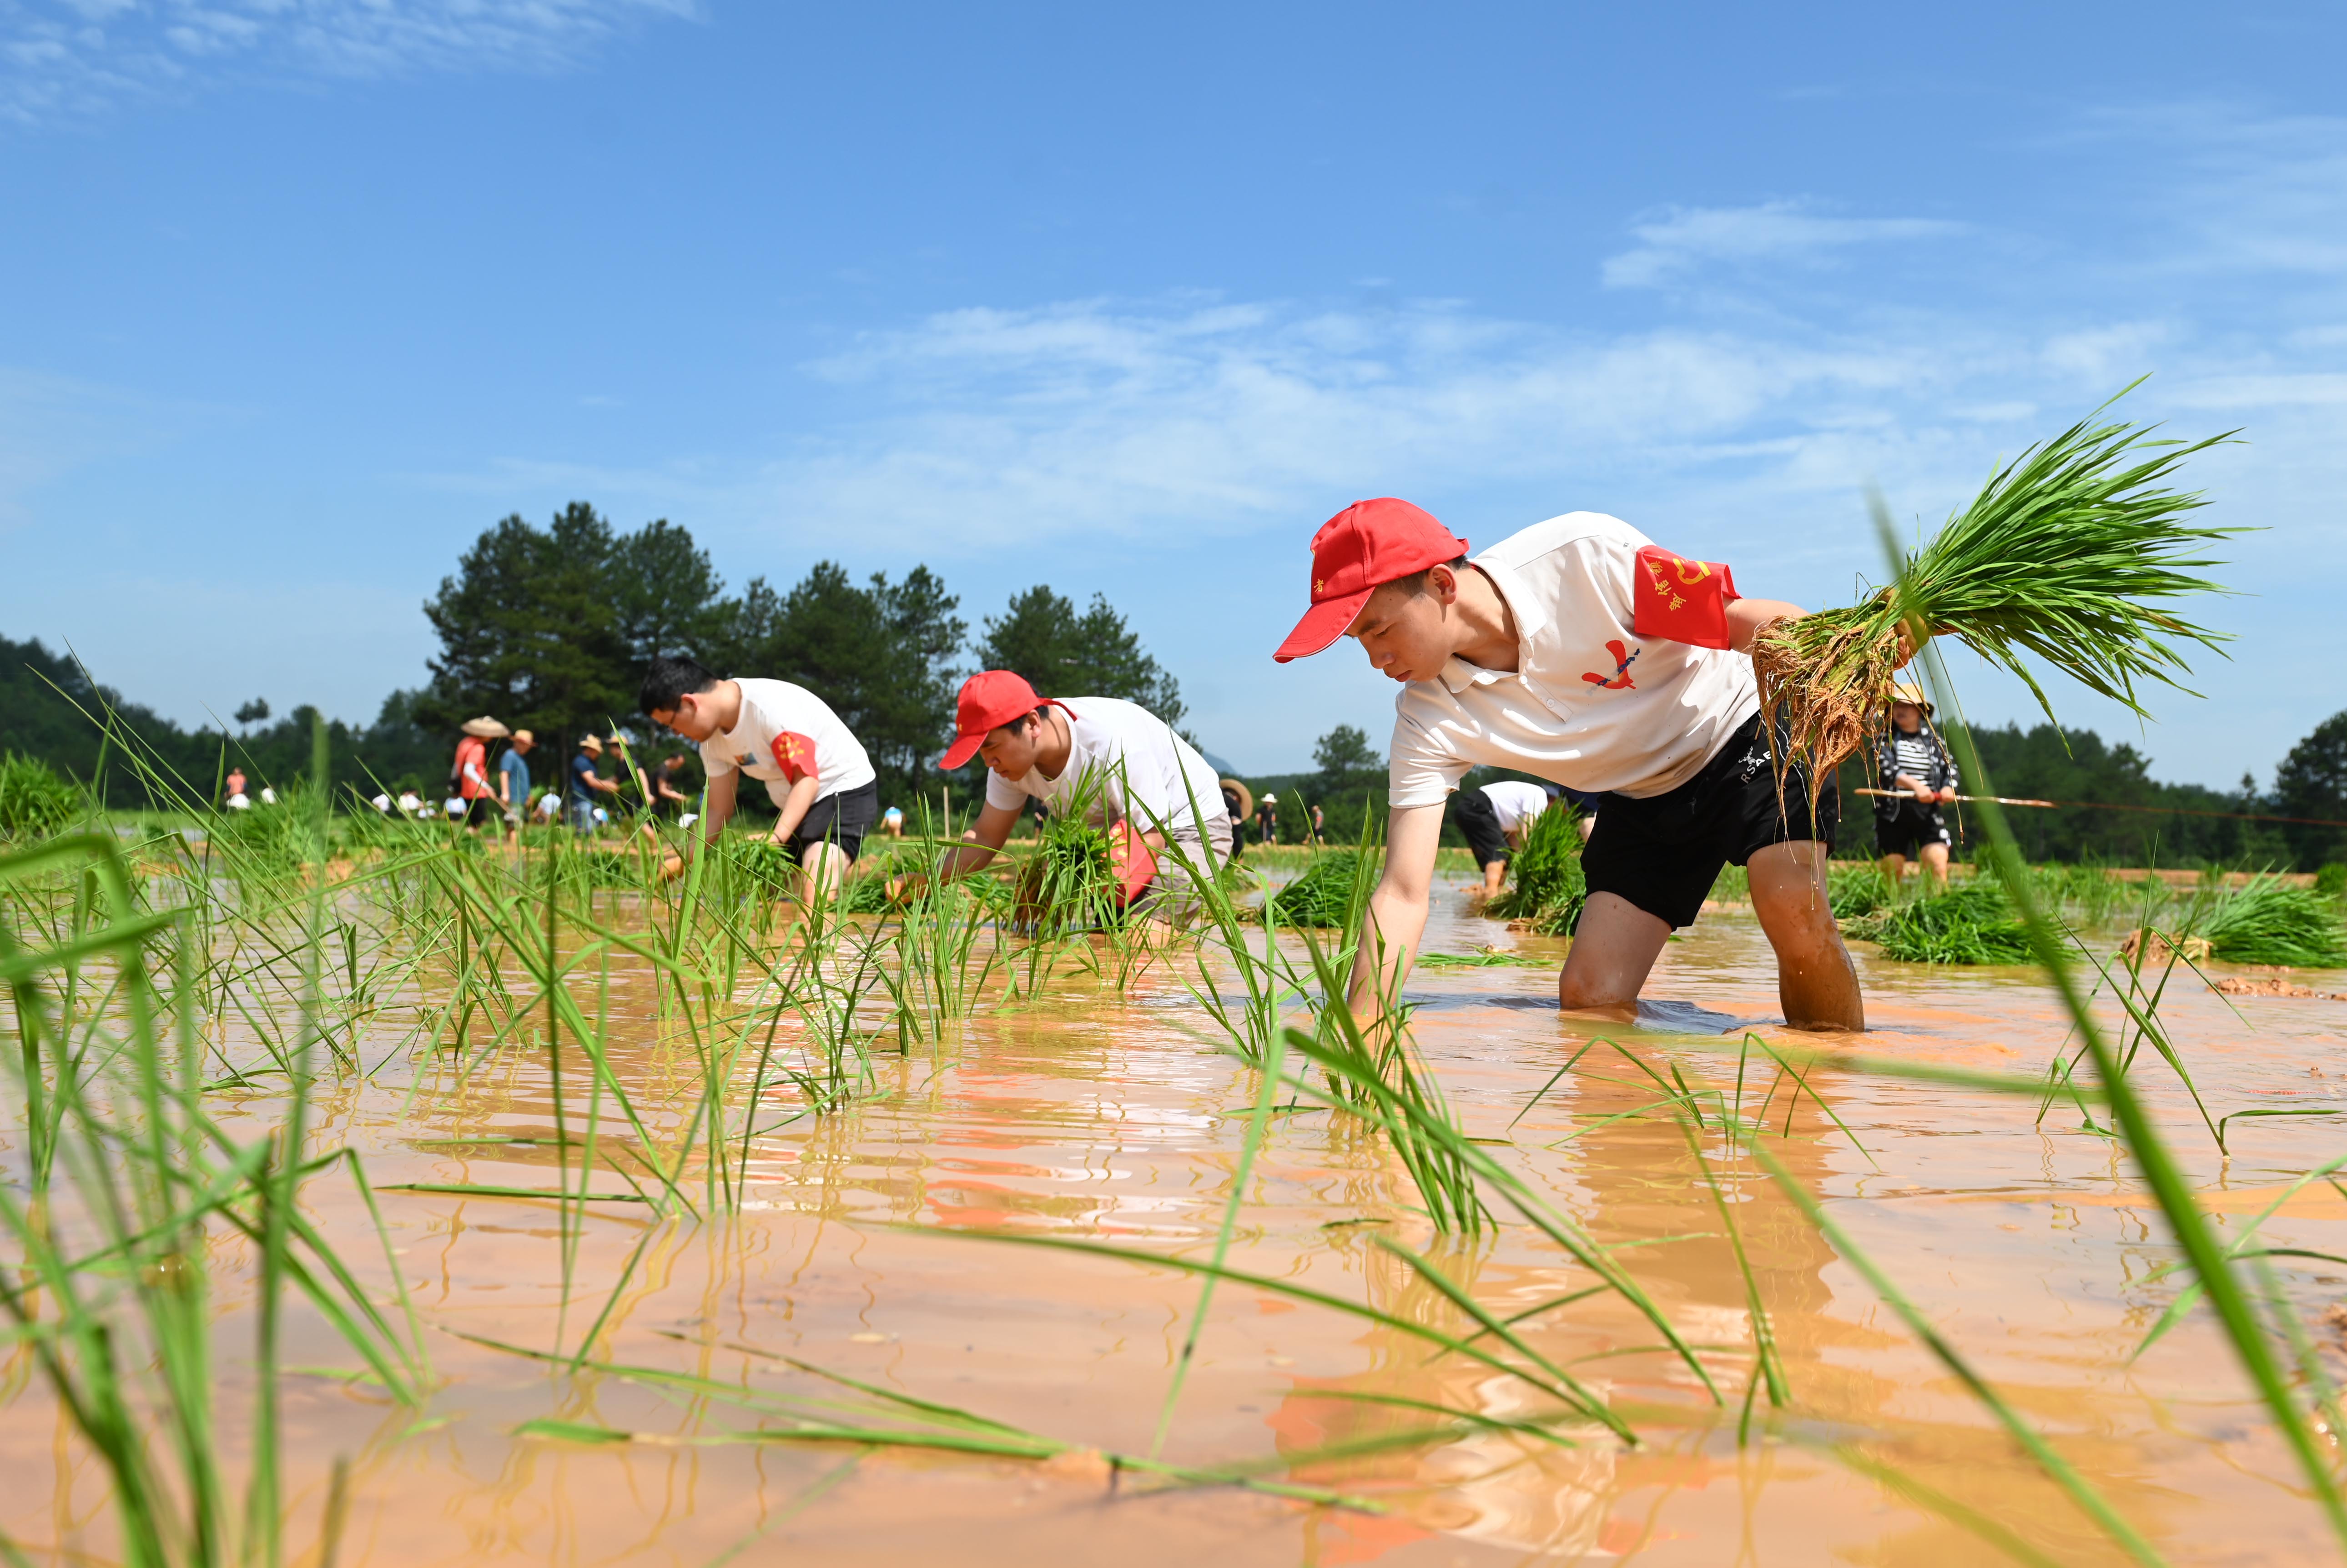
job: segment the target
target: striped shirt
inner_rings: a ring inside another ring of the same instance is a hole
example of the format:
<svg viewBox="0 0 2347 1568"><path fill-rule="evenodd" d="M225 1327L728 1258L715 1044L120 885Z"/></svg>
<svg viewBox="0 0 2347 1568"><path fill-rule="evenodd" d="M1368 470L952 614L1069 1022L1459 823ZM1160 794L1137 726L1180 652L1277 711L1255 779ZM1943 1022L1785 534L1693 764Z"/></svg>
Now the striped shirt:
<svg viewBox="0 0 2347 1568"><path fill-rule="evenodd" d="M1930 784L1935 764L1941 762L1939 749L1931 737L1920 732L1912 735L1899 732L1893 735L1893 751L1896 774L1920 784ZM1955 768L1952 761L1947 764L1947 782L1944 787L1954 791L1958 786Z"/></svg>

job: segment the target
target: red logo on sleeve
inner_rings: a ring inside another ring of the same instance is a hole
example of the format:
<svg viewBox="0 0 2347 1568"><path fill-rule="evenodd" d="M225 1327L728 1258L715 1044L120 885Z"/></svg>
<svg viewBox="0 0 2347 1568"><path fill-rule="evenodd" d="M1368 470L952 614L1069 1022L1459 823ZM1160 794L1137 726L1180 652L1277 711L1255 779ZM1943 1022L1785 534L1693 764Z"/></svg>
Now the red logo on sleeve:
<svg viewBox="0 0 2347 1568"><path fill-rule="evenodd" d="M817 776L816 746L812 739L797 733L785 732L776 734L771 748L774 761L787 781L794 784L805 778Z"/></svg>
<svg viewBox="0 0 2347 1568"><path fill-rule="evenodd" d="M1613 678L1593 671L1585 671L1582 678L1584 682L1607 690L1635 689L1627 671L1641 651L1629 649L1620 641L1609 640L1604 646L1615 661L1615 671Z"/></svg>
<svg viewBox="0 0 2347 1568"><path fill-rule="evenodd" d="M1634 630L1636 634L1696 646L1724 650L1730 646L1726 606L1740 596L1735 589L1729 569L1726 565L1690 560L1652 545L1638 549L1635 568Z"/></svg>

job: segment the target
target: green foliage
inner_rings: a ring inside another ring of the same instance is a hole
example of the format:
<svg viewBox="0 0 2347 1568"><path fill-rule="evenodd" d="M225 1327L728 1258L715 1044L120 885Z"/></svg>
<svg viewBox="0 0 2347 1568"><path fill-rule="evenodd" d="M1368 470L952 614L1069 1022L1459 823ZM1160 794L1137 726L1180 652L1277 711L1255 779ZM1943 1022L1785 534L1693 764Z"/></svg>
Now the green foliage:
<svg viewBox="0 0 2347 1568"><path fill-rule="evenodd" d="M1089 608L1080 614L1071 601L1041 584L1013 597L1002 617L988 619L975 657L981 667L1019 672L1043 696L1099 695L1134 702L1176 727L1186 712L1176 680L1142 649L1137 636L1102 595L1095 594Z"/></svg>
<svg viewBox="0 0 2347 1568"><path fill-rule="evenodd" d="M2240 888L2222 894L2198 931L2209 941L2211 956L2229 962L2313 968L2347 968L2347 940L2336 905L2313 888L2296 886L2270 876L2260 876Z"/></svg>
<svg viewBox="0 0 2347 1568"><path fill-rule="evenodd" d="M2321 866L2315 876L2314 888L2322 897L2334 900L2347 899L2347 864L2334 861Z"/></svg>
<svg viewBox="0 0 2347 1568"><path fill-rule="evenodd" d="M2276 771L2273 794L2277 815L2336 822L2347 821L2347 711L2330 716L2293 747ZM2301 824L2284 825L2281 831L2299 866L2311 866L2337 859L2347 851L2347 827Z"/></svg>
<svg viewBox="0 0 2347 1568"><path fill-rule="evenodd" d="M1848 921L1870 916L1896 901L1897 890L1879 866L1871 863L1855 864L1838 862L1829 865L1828 879L1830 910L1836 920Z"/></svg>
<svg viewBox="0 0 2347 1568"><path fill-rule="evenodd" d="M1281 923L1291 927L1341 927L1347 925L1362 856L1358 849L1339 849L1315 856L1304 874L1280 889L1272 898L1272 907Z"/></svg>
<svg viewBox="0 0 2347 1568"><path fill-rule="evenodd" d="M1352 725L1340 725L1320 737L1313 751L1317 773L1300 779L1282 802L1281 837L1301 841L1308 825L1310 806L1316 803L1323 807L1326 842L1348 843L1359 838L1365 819L1383 820L1389 778L1385 760L1371 745L1366 733Z"/></svg>
<svg viewBox="0 0 2347 1568"><path fill-rule="evenodd" d="M2033 957L2028 934L2004 891L1992 882L1979 882L1878 912L1871 919L1853 924L1850 934L1880 941L1883 957L1908 962L1976 965L2024 964Z"/></svg>
<svg viewBox="0 0 2347 1568"><path fill-rule="evenodd" d="M1583 844L1576 815L1568 804L1560 802L1542 813L1531 828L1524 847L1511 858L1512 886L1491 903L1486 912L1500 919L1529 919L1532 932L1543 935L1568 935L1587 897L1581 857Z"/></svg>
<svg viewBox="0 0 2347 1568"><path fill-rule="evenodd" d="M62 830L79 815L83 808L79 792L40 760L10 752L0 756L0 839L21 840L44 836Z"/></svg>

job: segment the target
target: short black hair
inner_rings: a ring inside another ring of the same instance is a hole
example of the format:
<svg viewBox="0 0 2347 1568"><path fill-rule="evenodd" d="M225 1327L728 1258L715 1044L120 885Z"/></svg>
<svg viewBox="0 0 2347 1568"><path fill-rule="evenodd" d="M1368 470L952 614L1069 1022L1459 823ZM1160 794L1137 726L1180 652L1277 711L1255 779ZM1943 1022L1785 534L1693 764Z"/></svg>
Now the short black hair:
<svg viewBox="0 0 2347 1568"><path fill-rule="evenodd" d="M1413 597L1423 595L1427 589L1427 579L1432 568L1430 567L1392 580L1394 584ZM1443 564L1448 566L1455 575L1466 565L1468 558L1463 554Z"/></svg>
<svg viewBox="0 0 2347 1568"><path fill-rule="evenodd" d="M715 674L692 658L680 655L660 655L652 660L639 691L639 710L648 716L659 712L673 712L678 708L682 696L709 692L718 682Z"/></svg>

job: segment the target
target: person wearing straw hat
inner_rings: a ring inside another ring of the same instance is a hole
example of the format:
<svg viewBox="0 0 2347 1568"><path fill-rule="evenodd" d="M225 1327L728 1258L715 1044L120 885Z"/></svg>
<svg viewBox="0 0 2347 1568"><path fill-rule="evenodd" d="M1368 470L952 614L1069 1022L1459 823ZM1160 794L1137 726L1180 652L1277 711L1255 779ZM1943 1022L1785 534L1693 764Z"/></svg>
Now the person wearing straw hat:
<svg viewBox="0 0 2347 1568"><path fill-rule="evenodd" d="M580 736L576 753L569 763L565 798L572 829L582 835L594 834L598 824L597 801L598 795L618 795L621 789L618 782L601 777L598 766L604 750L603 739L590 731Z"/></svg>
<svg viewBox="0 0 2347 1568"><path fill-rule="evenodd" d="M1276 794L1267 790L1257 804L1256 809L1260 843L1267 847L1275 845L1277 840L1278 800Z"/></svg>
<svg viewBox="0 0 2347 1568"><path fill-rule="evenodd" d="M1243 782L1234 777L1225 777L1219 781L1232 836L1232 857L1235 861L1243 852L1243 831L1245 824L1252 812L1254 804L1251 793Z"/></svg>
<svg viewBox="0 0 2347 1568"><path fill-rule="evenodd" d="M1416 506L1390 497L1357 502L1332 518L1313 538L1310 607L1273 656L1284 663L1352 636L1378 671L1401 684L1389 763L1388 850L1351 989L1360 1010L1395 994L1424 928L1446 799L1473 765L1497 765L1606 797L1583 858L1589 894L1558 984L1561 1008L1633 1019L1639 992L1674 929L1691 924L1725 864L1747 866L1756 913L1775 951L1786 1022L1799 1029L1863 1030L1863 1008L1855 971L1830 913L1824 875L1839 804L1829 779L1816 793L1798 765L1778 776L1761 719L1750 648L1764 625L1804 612L1790 603L1738 597L1727 567L1676 556L1614 518L1580 511L1535 524L1469 560L1469 545Z"/></svg>
<svg viewBox="0 0 2347 1568"><path fill-rule="evenodd" d="M799 895L803 906L838 887L879 815L876 774L863 746L830 706L815 693L791 682L757 677L723 680L690 658L664 656L653 660L639 692L640 708L649 718L699 745L707 784L699 835L687 837L687 854L715 841L734 812L741 776L762 781L779 815L770 838L799 869ZM682 874L686 856L671 855L662 867L665 877Z"/></svg>
<svg viewBox="0 0 2347 1568"><path fill-rule="evenodd" d="M496 788L488 779L487 742L509 736L507 726L487 715L466 721L460 727L464 737L458 743L452 768L452 800L460 803L457 809L468 831L475 832L497 815L499 803Z"/></svg>
<svg viewBox="0 0 2347 1568"><path fill-rule="evenodd" d="M1901 881L1911 858L1921 866L1923 876L1943 889L1947 883L1952 838L1940 807L1958 797L1959 772L1952 754L1932 723L1932 705L1917 684L1901 681L1895 685L1890 722L1876 748L1877 788L1885 793L1875 797L1877 849L1883 870L1895 886Z"/></svg>
<svg viewBox="0 0 2347 1568"><path fill-rule="evenodd" d="M983 867L1003 847L1023 805L1032 797L1058 815L1079 814L1108 832L1120 898L1128 909L1150 904L1169 917L1184 913L1192 878L1215 876L1232 856L1231 828L1219 779L1211 765L1163 720L1130 702L1102 697L1042 699L1023 677L1009 671L988 671L969 678L958 697L956 736L938 765L948 771L980 754L989 769L985 804L969 835L940 862L939 876L953 877Z"/></svg>

